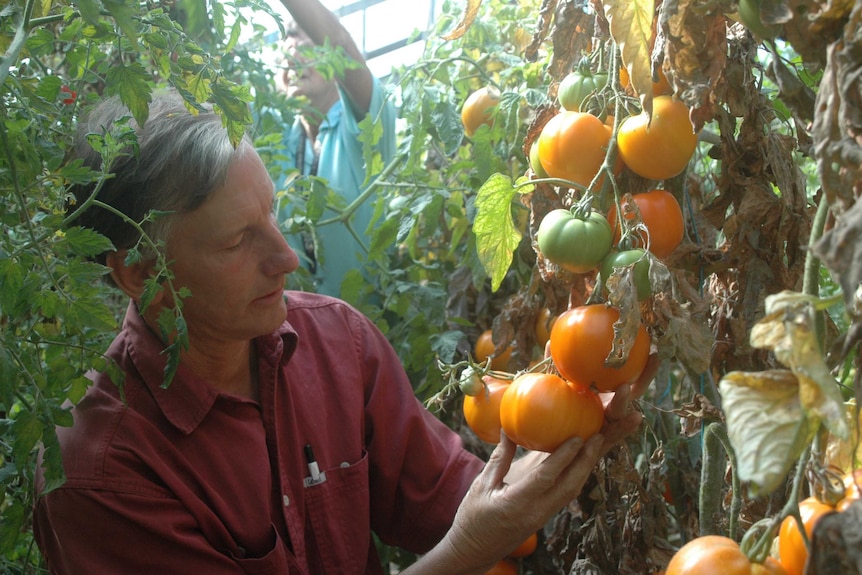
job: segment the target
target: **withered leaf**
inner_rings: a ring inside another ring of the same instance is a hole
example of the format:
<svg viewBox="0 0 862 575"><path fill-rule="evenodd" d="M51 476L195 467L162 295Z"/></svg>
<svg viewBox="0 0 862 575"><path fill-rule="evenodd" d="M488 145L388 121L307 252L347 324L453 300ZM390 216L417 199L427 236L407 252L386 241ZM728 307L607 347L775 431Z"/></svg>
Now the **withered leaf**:
<svg viewBox="0 0 862 575"><path fill-rule="evenodd" d="M611 36L619 47L623 64L628 72L632 87L640 97L643 109L648 114L652 114L652 78L650 53L653 41L653 23L655 8L655 0L604 0L603 5L605 14L609 23Z"/></svg>
<svg viewBox="0 0 862 575"><path fill-rule="evenodd" d="M453 31L446 35L442 36L442 39L447 41L461 38L473 24L480 8L482 0L467 0L467 3L463 18Z"/></svg>

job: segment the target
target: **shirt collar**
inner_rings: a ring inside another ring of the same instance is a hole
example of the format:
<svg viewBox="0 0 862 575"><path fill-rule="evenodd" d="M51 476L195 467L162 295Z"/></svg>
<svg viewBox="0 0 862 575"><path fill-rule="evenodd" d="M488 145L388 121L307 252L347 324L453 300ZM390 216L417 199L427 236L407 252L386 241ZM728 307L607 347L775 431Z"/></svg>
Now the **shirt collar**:
<svg viewBox="0 0 862 575"><path fill-rule="evenodd" d="M131 302L127 311L123 329L128 335L128 348L131 360L164 416L172 425L185 434L192 433L211 410L220 392L187 368L181 363L170 385L164 388L164 371L167 361L164 344L145 322L135 303ZM296 347L297 335L286 320L275 332L256 339L259 362L282 366L288 362Z"/></svg>

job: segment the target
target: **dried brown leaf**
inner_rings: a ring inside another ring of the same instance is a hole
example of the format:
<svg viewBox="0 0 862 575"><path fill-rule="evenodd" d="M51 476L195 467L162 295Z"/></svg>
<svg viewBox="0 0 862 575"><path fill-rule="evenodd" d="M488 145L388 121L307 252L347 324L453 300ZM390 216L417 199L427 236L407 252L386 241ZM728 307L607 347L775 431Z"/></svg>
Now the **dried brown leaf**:
<svg viewBox="0 0 862 575"><path fill-rule="evenodd" d="M605 15L609 23L611 36L619 47L623 64L629 73L630 82L636 93L640 96L642 107L650 115L652 111L652 74L650 53L653 45L654 33L653 24L655 12L655 0L604 0L603 4Z"/></svg>
<svg viewBox="0 0 862 575"><path fill-rule="evenodd" d="M448 41L461 38L473 24L480 8L482 0L467 0L467 3L463 18L453 31L446 35L442 36L442 39Z"/></svg>

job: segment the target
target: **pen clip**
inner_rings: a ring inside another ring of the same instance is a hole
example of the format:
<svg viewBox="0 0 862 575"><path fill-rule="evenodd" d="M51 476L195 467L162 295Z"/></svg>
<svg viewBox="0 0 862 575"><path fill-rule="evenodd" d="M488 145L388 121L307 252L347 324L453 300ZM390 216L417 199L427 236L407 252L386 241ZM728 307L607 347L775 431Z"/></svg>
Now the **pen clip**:
<svg viewBox="0 0 862 575"><path fill-rule="evenodd" d="M307 466L310 475L304 478L304 485L307 487L325 482L326 480L325 472L321 472L314 455L313 450L310 444L306 444L304 447L304 453Z"/></svg>

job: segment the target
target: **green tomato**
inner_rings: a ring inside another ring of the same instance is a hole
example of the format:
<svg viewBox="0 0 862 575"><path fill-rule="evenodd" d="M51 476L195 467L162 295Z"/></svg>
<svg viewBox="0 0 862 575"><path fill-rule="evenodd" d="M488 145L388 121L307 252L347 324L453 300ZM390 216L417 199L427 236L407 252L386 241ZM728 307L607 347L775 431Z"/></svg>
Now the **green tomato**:
<svg viewBox="0 0 862 575"><path fill-rule="evenodd" d="M739 0L739 18L743 25L751 31L757 37L763 39L773 39L778 33L781 27L773 25L767 25L763 23L760 12L761 0Z"/></svg>
<svg viewBox="0 0 862 575"><path fill-rule="evenodd" d="M548 175L541 163L539 158L538 149L539 137L536 137L531 145L529 161L532 169L537 178L548 178Z"/></svg>
<svg viewBox="0 0 862 575"><path fill-rule="evenodd" d="M591 73L588 66L581 65L578 69L570 73L564 77L559 86L557 95L560 106L567 111L574 111L578 112L586 99L592 94L599 91L607 85L608 79L608 75L603 73L593 74Z"/></svg>
<svg viewBox="0 0 862 575"><path fill-rule="evenodd" d="M540 250L546 259L574 273L585 273L597 267L611 249L613 238L613 232L606 218L598 211L591 211L588 216L581 218L572 211L564 209L555 209L546 214L539 226L537 233L537 242Z"/></svg>
<svg viewBox="0 0 862 575"><path fill-rule="evenodd" d="M649 260L644 250L638 248L634 249L621 251L613 251L608 254L601 263L601 274L604 281L606 282L616 268L633 265L634 280L639 300L643 300L649 297L652 292L649 277Z"/></svg>
<svg viewBox="0 0 862 575"><path fill-rule="evenodd" d="M458 385L461 392L468 396L476 396L484 390L484 384L479 374L473 368L468 366L460 374Z"/></svg>

